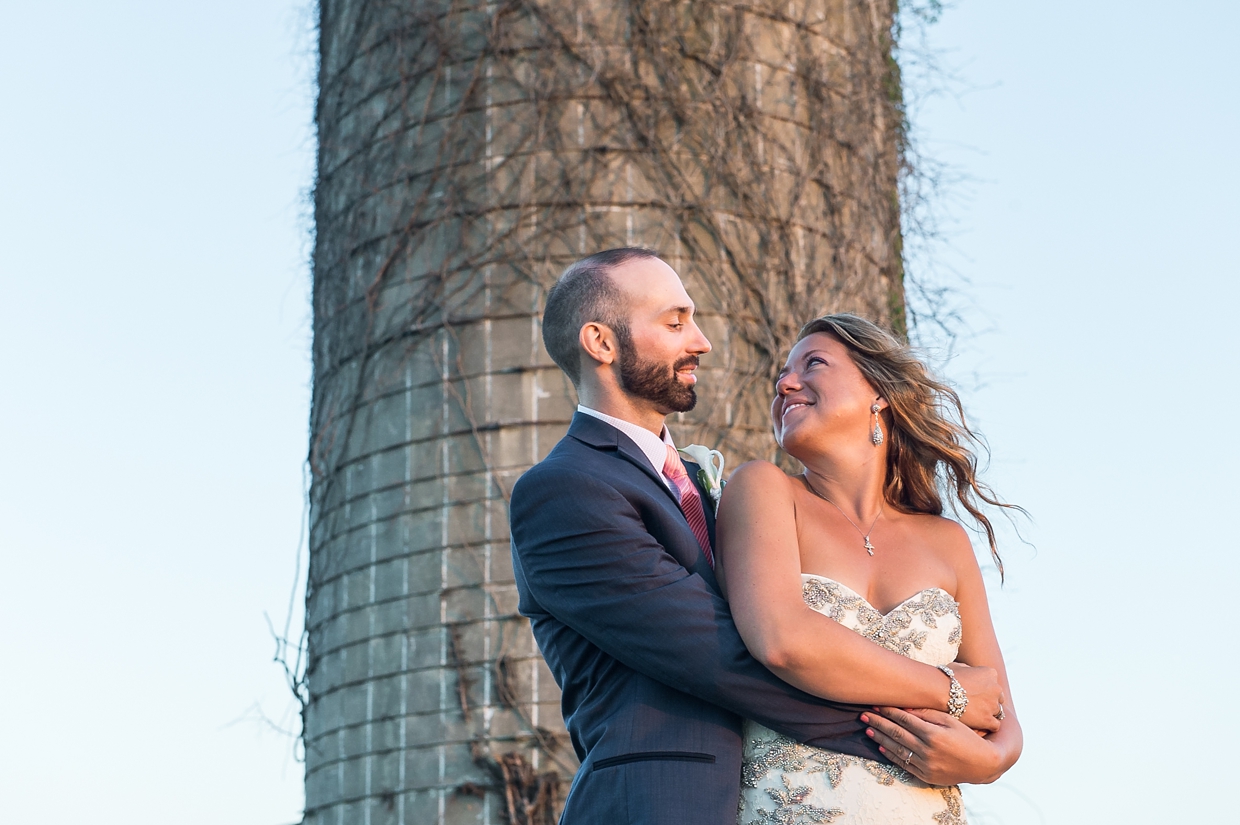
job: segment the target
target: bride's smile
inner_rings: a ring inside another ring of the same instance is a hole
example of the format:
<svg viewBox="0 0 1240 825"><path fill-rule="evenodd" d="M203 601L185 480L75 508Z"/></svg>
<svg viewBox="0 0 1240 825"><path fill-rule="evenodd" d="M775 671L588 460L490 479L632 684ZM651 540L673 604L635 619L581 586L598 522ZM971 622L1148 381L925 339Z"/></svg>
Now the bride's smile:
<svg viewBox="0 0 1240 825"><path fill-rule="evenodd" d="M790 403L789 404L785 398L785 403L781 417L781 421L786 423L787 417L793 410L812 406L811 402L802 401L798 401Z"/></svg>

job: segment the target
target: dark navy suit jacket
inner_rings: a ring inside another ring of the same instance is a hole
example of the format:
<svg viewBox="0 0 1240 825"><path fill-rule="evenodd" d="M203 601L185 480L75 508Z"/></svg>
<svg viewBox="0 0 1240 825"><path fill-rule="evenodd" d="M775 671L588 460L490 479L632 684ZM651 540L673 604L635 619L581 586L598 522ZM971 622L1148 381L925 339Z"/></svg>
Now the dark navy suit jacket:
<svg viewBox="0 0 1240 825"><path fill-rule="evenodd" d="M603 421L577 413L565 438L515 485L510 508L513 557L520 612L530 619L536 640L562 691L562 712L581 766L570 789L561 825L639 824L644 825L735 825L741 775L742 719L746 716L802 742L868 758L881 758L857 717L864 708L828 703L783 683L746 651L716 581L675 499L633 440ZM703 495L712 536L714 525L709 496ZM696 479L696 467L686 462L690 476Z"/></svg>

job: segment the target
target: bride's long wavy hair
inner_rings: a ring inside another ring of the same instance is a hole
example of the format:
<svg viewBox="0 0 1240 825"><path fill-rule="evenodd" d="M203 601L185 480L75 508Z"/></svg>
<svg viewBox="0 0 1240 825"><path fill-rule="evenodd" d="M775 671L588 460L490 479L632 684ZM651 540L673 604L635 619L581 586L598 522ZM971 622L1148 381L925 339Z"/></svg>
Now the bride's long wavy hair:
<svg viewBox="0 0 1240 825"><path fill-rule="evenodd" d="M803 326L797 341L818 333L830 334L844 344L857 367L889 406L881 413L888 443L884 497L890 505L905 512L944 515L943 490L952 493L951 509L958 514L961 507L984 529L993 559L1002 576L1003 568L992 523L982 509L983 504L1024 513L1023 508L1001 501L989 486L978 480L978 450L986 447L977 434L967 425L959 395L948 385L935 377L907 345L874 323L849 313L839 313L818 318Z"/></svg>

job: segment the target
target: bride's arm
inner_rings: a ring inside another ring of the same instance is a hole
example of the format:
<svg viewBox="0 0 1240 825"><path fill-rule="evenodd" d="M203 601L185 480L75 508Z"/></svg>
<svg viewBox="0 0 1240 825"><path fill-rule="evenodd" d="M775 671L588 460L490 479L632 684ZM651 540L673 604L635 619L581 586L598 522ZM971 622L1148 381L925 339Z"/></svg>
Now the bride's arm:
<svg viewBox="0 0 1240 825"><path fill-rule="evenodd" d="M750 652L769 669L789 683L821 697L845 703L947 709L949 681L940 670L888 651L805 605L801 593L800 565L791 482L781 470L766 462L751 462L736 470L725 489L717 523L717 574L739 631ZM999 726L992 717L998 708L999 688L993 672L980 668L965 670L958 676L971 697L965 722L991 731Z"/></svg>
<svg viewBox="0 0 1240 825"><path fill-rule="evenodd" d="M994 668L1003 690L1003 720L999 730L979 739L973 731L945 714L932 710L903 711L890 707L880 708L880 714L862 718L876 730L874 736L891 761L908 769L930 784L987 783L995 781L1017 761L1023 748L1023 733L1014 707L1006 669L990 615L983 579L970 542L964 529L955 524L953 531L954 539L949 549L957 576L957 599L962 622L962 642L957 658L963 663ZM910 750L915 755L906 765L904 759Z"/></svg>

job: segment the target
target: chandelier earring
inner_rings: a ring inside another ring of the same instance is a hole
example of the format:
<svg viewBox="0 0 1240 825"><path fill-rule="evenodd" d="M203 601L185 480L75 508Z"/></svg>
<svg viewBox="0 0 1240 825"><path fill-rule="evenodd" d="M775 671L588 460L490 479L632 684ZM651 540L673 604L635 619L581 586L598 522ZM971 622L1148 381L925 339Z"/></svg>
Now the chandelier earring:
<svg viewBox="0 0 1240 825"><path fill-rule="evenodd" d="M876 446L881 445L884 441L884 435L881 428L879 415L880 407L878 403L874 403L871 408L874 422L873 430L871 436L872 443Z"/></svg>

